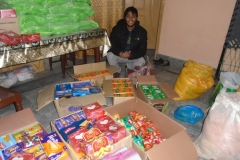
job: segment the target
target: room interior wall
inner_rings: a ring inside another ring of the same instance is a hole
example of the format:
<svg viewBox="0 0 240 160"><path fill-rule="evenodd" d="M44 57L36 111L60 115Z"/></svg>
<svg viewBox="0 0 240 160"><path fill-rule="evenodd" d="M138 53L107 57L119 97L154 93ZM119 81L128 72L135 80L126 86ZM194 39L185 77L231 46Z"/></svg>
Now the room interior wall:
<svg viewBox="0 0 240 160"><path fill-rule="evenodd" d="M191 59L200 63L212 66L212 67L217 68L220 57L225 39L232 15L236 0L204 0L200 1L184 0L179 1L171 0L166 0L164 7L162 24L161 28L159 44L157 49L159 54L168 56L187 61L187 60Z"/></svg>

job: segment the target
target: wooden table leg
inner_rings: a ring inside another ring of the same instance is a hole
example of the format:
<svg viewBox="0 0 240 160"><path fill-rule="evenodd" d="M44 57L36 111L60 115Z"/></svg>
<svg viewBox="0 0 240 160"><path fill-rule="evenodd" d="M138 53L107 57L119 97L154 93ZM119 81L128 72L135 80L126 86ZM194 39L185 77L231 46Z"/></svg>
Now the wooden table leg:
<svg viewBox="0 0 240 160"><path fill-rule="evenodd" d="M65 78L65 68L66 58L66 54L62 55L61 56L61 65L62 73L62 77Z"/></svg>
<svg viewBox="0 0 240 160"><path fill-rule="evenodd" d="M87 51L85 50L83 50L83 56L84 64L87 64Z"/></svg>
<svg viewBox="0 0 240 160"><path fill-rule="evenodd" d="M94 47L94 52L95 62L100 62L100 47L96 47L95 49Z"/></svg>
<svg viewBox="0 0 240 160"><path fill-rule="evenodd" d="M20 93L15 93L14 98L15 98L15 102L13 103L17 112L21 110L23 110L22 104L20 103L22 103L22 99Z"/></svg>
<svg viewBox="0 0 240 160"><path fill-rule="evenodd" d="M52 62L52 57L50 57L49 60L50 70L52 71L53 70L52 66L53 60Z"/></svg>

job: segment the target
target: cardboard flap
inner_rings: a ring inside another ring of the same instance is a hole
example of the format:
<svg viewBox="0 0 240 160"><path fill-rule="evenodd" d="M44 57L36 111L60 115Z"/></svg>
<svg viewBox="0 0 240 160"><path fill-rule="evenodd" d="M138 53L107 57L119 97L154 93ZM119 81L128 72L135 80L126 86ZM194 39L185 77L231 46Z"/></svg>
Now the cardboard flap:
<svg viewBox="0 0 240 160"><path fill-rule="evenodd" d="M158 82L157 81L155 76L153 75L149 75L151 76L137 76L138 83L141 84L150 84Z"/></svg>
<svg viewBox="0 0 240 160"><path fill-rule="evenodd" d="M161 90L162 88L165 94L166 94L168 98L178 98L179 96L172 88L168 83L161 82L162 83L159 83L160 88L161 86Z"/></svg>
<svg viewBox="0 0 240 160"><path fill-rule="evenodd" d="M1 123L0 131L0 135L4 135L5 134L14 132L27 127L35 124L38 123L38 122L35 116L30 108L26 108L26 109L20 111L9 115L5 117L0 118L0 125Z"/></svg>
<svg viewBox="0 0 240 160"><path fill-rule="evenodd" d="M38 106L39 107L35 110L37 111L41 109L52 102L53 102L54 98L55 85L51 85L53 86L48 86L48 87L38 92L37 102Z"/></svg>
<svg viewBox="0 0 240 160"><path fill-rule="evenodd" d="M103 70L107 69L106 68L106 62L101 62L97 63L92 63L83 65L79 65L73 66L74 73L75 75L77 74L81 74L91 72Z"/></svg>
<svg viewBox="0 0 240 160"><path fill-rule="evenodd" d="M150 160L151 159L158 159L179 160L194 160L198 158L198 155L195 147L193 143L190 139L187 133L184 130L179 132L170 138L160 144L156 145L148 151L146 152Z"/></svg>
<svg viewBox="0 0 240 160"><path fill-rule="evenodd" d="M112 86L112 80L104 80L103 82L103 86L104 96L107 97L113 97Z"/></svg>
<svg viewBox="0 0 240 160"><path fill-rule="evenodd" d="M119 70L114 66L110 66L106 68L110 73L111 74L113 74L117 72Z"/></svg>

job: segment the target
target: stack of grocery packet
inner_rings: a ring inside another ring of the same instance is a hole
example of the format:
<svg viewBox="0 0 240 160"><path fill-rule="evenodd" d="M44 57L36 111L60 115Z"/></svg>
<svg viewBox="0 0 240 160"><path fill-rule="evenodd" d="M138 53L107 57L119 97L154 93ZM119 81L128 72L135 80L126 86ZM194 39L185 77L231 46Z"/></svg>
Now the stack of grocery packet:
<svg viewBox="0 0 240 160"><path fill-rule="evenodd" d="M21 0L6 0L1 2L1 8L13 8L16 10L19 22L21 34L25 34L40 33L41 36L46 36L64 34L73 33L82 30L97 28L100 26L94 21L88 19L94 12L91 6L91 2L88 0L80 0L82 1L74 0L33 0L29 1Z"/></svg>

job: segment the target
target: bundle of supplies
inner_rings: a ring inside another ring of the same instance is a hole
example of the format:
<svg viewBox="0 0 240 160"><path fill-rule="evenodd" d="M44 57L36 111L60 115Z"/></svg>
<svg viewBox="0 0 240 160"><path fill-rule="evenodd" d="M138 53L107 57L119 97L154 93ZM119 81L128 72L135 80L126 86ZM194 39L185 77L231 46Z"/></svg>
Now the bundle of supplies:
<svg viewBox="0 0 240 160"><path fill-rule="evenodd" d="M65 160L68 156L68 154L66 146L63 143L58 135L54 132L47 134L45 130L38 124L28 127L22 130L15 133L11 133L4 135L0 137L0 159L5 160L26 159L31 160L52 159Z"/></svg>
<svg viewBox="0 0 240 160"><path fill-rule="evenodd" d="M112 86L113 96L116 97L134 97L133 88L131 87L133 87L131 83L130 79L113 79L112 82Z"/></svg>

